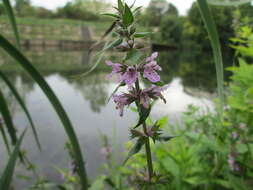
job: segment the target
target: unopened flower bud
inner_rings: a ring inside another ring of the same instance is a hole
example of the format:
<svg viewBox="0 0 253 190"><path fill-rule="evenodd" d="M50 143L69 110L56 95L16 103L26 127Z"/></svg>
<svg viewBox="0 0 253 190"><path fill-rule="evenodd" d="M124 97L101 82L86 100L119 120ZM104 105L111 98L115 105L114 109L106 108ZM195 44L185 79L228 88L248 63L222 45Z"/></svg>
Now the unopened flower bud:
<svg viewBox="0 0 253 190"><path fill-rule="evenodd" d="M132 47L134 45L134 41L132 40L128 40L127 42L130 47Z"/></svg>
<svg viewBox="0 0 253 190"><path fill-rule="evenodd" d="M119 35L124 36L124 30L120 28L115 31L119 34Z"/></svg>
<svg viewBox="0 0 253 190"><path fill-rule="evenodd" d="M136 32L136 28L133 26L132 25L129 31L130 35L132 35Z"/></svg>
<svg viewBox="0 0 253 190"><path fill-rule="evenodd" d="M134 48L136 49L140 49L144 48L144 45L142 44L137 43L139 44L134 44Z"/></svg>
<svg viewBox="0 0 253 190"><path fill-rule="evenodd" d="M140 131L133 129L131 129L131 131L132 137L131 135L132 138L139 137L145 137L146 135Z"/></svg>

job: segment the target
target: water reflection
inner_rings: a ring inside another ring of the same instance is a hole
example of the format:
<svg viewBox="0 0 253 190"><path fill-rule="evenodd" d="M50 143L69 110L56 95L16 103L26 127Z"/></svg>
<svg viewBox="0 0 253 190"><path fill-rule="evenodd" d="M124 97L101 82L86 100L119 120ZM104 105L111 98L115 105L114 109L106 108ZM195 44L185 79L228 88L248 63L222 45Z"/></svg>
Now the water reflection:
<svg viewBox="0 0 253 190"><path fill-rule="evenodd" d="M73 79L73 75L81 73L91 66L89 62L92 62L93 57L87 57L87 52L73 52L69 51L65 52L55 51L34 51L26 53L34 63L35 67L39 69L62 103L75 127L82 148L84 152L88 171L93 178L97 173L99 166L103 161L99 152L101 143L99 137L100 132L109 136L113 135L115 128L117 132L118 144L122 146L127 141L129 136L128 127L133 125L136 121L137 117L132 111L126 111L124 117L120 118L113 102L107 103L107 99L117 85L112 82L105 79L109 69L103 64L91 74L81 79ZM4 64L0 68L13 82L21 94L36 124L43 148L42 152L38 151L34 142L32 135L28 134L25 139L24 146L28 151L29 158L37 165L40 172L44 174L47 178L60 181L60 177L54 168L55 166L65 168L68 166L69 158L64 150L64 144L67 139L62 126L58 118L50 104L36 83L19 67L7 56L3 55ZM177 65L178 55L169 53L162 53L160 59L164 69L162 74L165 82L170 83L170 87L164 94L168 102L165 106L160 100L156 102L152 115L156 118L166 115L170 117L172 122L176 120L189 104L205 107L212 107L211 94L201 91L196 87L188 87L184 85L186 79L178 76L180 65ZM15 108L14 121L19 131L29 125L22 111ZM4 84L0 80L0 86L4 91L7 97L11 97ZM26 182L18 180L16 183L19 188L25 186ZM6 155L1 141L0 155ZM24 170L18 167L17 172L24 174ZM12 98L9 102L11 104L14 102ZM1 162L0 167L5 164Z"/></svg>

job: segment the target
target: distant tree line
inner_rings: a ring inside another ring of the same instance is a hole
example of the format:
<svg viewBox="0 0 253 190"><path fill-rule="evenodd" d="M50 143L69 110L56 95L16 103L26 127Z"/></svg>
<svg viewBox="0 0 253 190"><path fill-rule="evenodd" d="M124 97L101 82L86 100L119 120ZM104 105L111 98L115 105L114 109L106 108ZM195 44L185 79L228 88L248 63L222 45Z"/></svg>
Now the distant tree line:
<svg viewBox="0 0 253 190"><path fill-rule="evenodd" d="M14 3L15 12L17 16L22 17L28 17L49 18L64 18L80 20L94 21L102 19L105 19L100 14L107 11L107 10L110 5L108 6L108 3L102 0L76 0L66 3L66 5L55 10L50 10L43 7L38 7L32 6L30 0L15 0ZM0 0L0 15L3 15L5 13L3 4L2 4Z"/></svg>
<svg viewBox="0 0 253 190"><path fill-rule="evenodd" d="M189 86L191 85L207 87L216 87L215 78L215 69L212 57L212 51L207 33L199 11L197 3L193 3L193 4L185 16L179 15L177 8L165 0L151 0L150 4L142 13L139 18L145 26L152 27L154 28L154 33L152 37L153 41L160 44L175 46L177 47L178 51L172 51L163 53L162 57L163 68L168 70L165 71L173 75L180 75L184 83ZM225 68L234 64L236 64L235 54L234 50L229 46L233 44L231 38L236 36L236 33L239 28L244 25L248 25L253 26L253 6L249 3L236 7L232 7L210 6L210 8L218 29L222 49L224 64ZM229 72L225 72L225 77L229 78ZM212 78L215 80L210 80Z"/></svg>

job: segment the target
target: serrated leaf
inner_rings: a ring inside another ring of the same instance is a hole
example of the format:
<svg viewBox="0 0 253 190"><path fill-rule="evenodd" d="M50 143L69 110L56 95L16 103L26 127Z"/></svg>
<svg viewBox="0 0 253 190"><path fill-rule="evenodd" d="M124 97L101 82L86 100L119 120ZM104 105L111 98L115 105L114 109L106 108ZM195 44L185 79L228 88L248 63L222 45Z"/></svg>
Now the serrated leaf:
<svg viewBox="0 0 253 190"><path fill-rule="evenodd" d="M138 6L140 7L135 8L133 11L134 14L142 8L142 6Z"/></svg>
<svg viewBox="0 0 253 190"><path fill-rule="evenodd" d="M119 18L120 18L118 15L109 13L105 13L101 15L113 17L118 19Z"/></svg>
<svg viewBox="0 0 253 190"><path fill-rule="evenodd" d="M139 33L135 33L134 36L136 38L143 38L151 35L153 33L151 32L137 32Z"/></svg>
<svg viewBox="0 0 253 190"><path fill-rule="evenodd" d="M169 141L177 136L160 136L154 140L162 141L166 141L165 142Z"/></svg>
<svg viewBox="0 0 253 190"><path fill-rule="evenodd" d="M138 139L134 146L129 152L126 159L124 160L123 165L125 165L128 160L134 155L138 153L141 149L145 142L145 138L142 138Z"/></svg>
<svg viewBox="0 0 253 190"><path fill-rule="evenodd" d="M165 116L156 121L156 125L160 126L158 127L161 128L165 127L166 124L168 124L168 118L169 117Z"/></svg>
<svg viewBox="0 0 253 190"><path fill-rule="evenodd" d="M166 84L162 81L158 81L160 82L152 83L155 84L157 86L164 86Z"/></svg>
<svg viewBox="0 0 253 190"><path fill-rule="evenodd" d="M125 7L123 15L123 24L127 26L131 25L134 21L134 17L132 13L130 8L129 8L127 4L125 4Z"/></svg>
<svg viewBox="0 0 253 190"><path fill-rule="evenodd" d="M140 106L140 110L138 110L139 112L139 119L138 124L133 128L136 128L143 124L145 122L149 115L151 110L151 107L150 107L147 109L142 106Z"/></svg>
<svg viewBox="0 0 253 190"><path fill-rule="evenodd" d="M119 12L123 14L124 10L124 6L121 0L118 0L118 8Z"/></svg>
<svg viewBox="0 0 253 190"><path fill-rule="evenodd" d="M136 0L134 0L134 1L130 7L131 8L133 8L136 2Z"/></svg>
<svg viewBox="0 0 253 190"><path fill-rule="evenodd" d="M117 46L121 44L123 41L124 40L120 38L118 39L117 39L108 44L103 50L104 51L105 51L112 48Z"/></svg>

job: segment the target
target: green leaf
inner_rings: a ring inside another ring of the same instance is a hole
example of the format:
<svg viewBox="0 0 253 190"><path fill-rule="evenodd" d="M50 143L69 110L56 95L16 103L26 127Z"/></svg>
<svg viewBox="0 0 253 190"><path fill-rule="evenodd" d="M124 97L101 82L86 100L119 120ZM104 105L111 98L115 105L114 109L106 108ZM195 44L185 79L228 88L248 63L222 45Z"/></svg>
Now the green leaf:
<svg viewBox="0 0 253 190"><path fill-rule="evenodd" d="M143 38L151 35L153 33L151 32L137 32L139 33L135 33L134 36L136 38Z"/></svg>
<svg viewBox="0 0 253 190"><path fill-rule="evenodd" d="M117 46L121 44L123 40L124 39L118 38L120 39L117 39L111 42L112 43L106 42L102 50L95 55L99 57L98 58L93 66L86 72L78 76L78 78L87 76L87 75L93 71L94 71L101 61L104 55L105 51L109 49Z"/></svg>
<svg viewBox="0 0 253 190"><path fill-rule="evenodd" d="M144 54L142 52L135 49L130 49L132 50L128 51L126 56L125 61L131 65L135 65L139 63L140 63L141 59L142 59Z"/></svg>
<svg viewBox="0 0 253 190"><path fill-rule="evenodd" d="M233 190L249 190L253 188L247 186L249 185L245 183L247 182L241 177L242 178L238 177L237 177L230 175L229 178L229 182Z"/></svg>
<svg viewBox="0 0 253 190"><path fill-rule="evenodd" d="M20 151L20 147L26 131L26 129L22 134L17 143L9 159L7 166L6 166L0 179L0 189L2 190L6 190L10 189L10 185L12 180L12 175L13 177L14 170L16 163L17 158Z"/></svg>
<svg viewBox="0 0 253 190"><path fill-rule="evenodd" d="M131 25L134 21L134 17L132 13L130 8L129 8L127 4L125 4L125 7L123 15L123 24L127 26Z"/></svg>
<svg viewBox="0 0 253 190"><path fill-rule="evenodd" d="M135 8L133 11L134 14L142 8L142 6L138 6L140 7Z"/></svg>
<svg viewBox="0 0 253 190"><path fill-rule="evenodd" d="M246 3L250 3L252 1L250 0L207 0L208 2L209 3L213 5L224 6L238 6Z"/></svg>
<svg viewBox="0 0 253 190"><path fill-rule="evenodd" d="M248 148L246 144L236 144L236 149L238 153L243 154L247 152L248 152Z"/></svg>
<svg viewBox="0 0 253 190"><path fill-rule="evenodd" d="M4 127L0 121L0 131L2 135L4 143L6 147L8 154L10 154L10 148L8 140L5 132Z"/></svg>
<svg viewBox="0 0 253 190"><path fill-rule="evenodd" d="M98 178L92 185L89 189L90 190L94 190L105 189L104 180L107 178L104 176L102 176Z"/></svg>
<svg viewBox="0 0 253 190"><path fill-rule="evenodd" d="M123 163L124 166L126 163L131 157L139 152L144 144L145 144L145 138L142 138L138 139L134 146L129 152L126 158Z"/></svg>
<svg viewBox="0 0 253 190"><path fill-rule="evenodd" d="M165 142L169 141L177 136L160 136L154 140L162 141L166 141Z"/></svg>
<svg viewBox="0 0 253 190"><path fill-rule="evenodd" d="M189 177L182 180L192 185L196 185L194 186L198 185L205 184L205 181L202 180L204 179L199 176L191 176L193 177Z"/></svg>
<svg viewBox="0 0 253 190"><path fill-rule="evenodd" d="M110 49L119 45L124 41L122 40L124 39L120 38L118 39L117 39L113 41L106 46L104 47L102 51L106 51L106 50Z"/></svg>
<svg viewBox="0 0 253 190"><path fill-rule="evenodd" d="M35 140L39 149L41 150L41 146L39 140L35 127L29 112L24 103L22 99L19 94L15 88L6 76L0 71L0 76L9 88L12 93L16 99L26 115L30 123L33 133Z"/></svg>
<svg viewBox="0 0 253 190"><path fill-rule="evenodd" d="M224 103L224 85L223 87L224 82L224 78L223 63L221 49L218 32L212 16L207 3L206 0L197 0L202 18L204 22L209 35L213 52L214 59L216 70L217 79L218 89L219 100L220 100L219 104L219 108L220 118L222 122Z"/></svg>
<svg viewBox="0 0 253 190"><path fill-rule="evenodd" d="M229 181L224 180L220 179L216 179L215 181L214 179L215 184L217 184L229 189L231 189L231 185L230 185Z"/></svg>
<svg viewBox="0 0 253 190"><path fill-rule="evenodd" d="M18 30L15 17L13 11L13 10L9 1L10 0L3 0L4 6L8 15L10 21L13 29L16 40L16 41L18 48L22 47L20 45L20 39Z"/></svg>
<svg viewBox="0 0 253 190"><path fill-rule="evenodd" d="M87 190L88 188L88 182L86 172L84 165L84 162L79 143L77 138L73 127L63 107L53 91L41 75L24 55L7 40L0 34L0 46L13 58L26 70L37 83L45 94L58 115L61 121L68 136L70 142L74 151L74 158L76 162L77 166L77 172L80 178L81 183L82 187L82 190Z"/></svg>
<svg viewBox="0 0 253 190"><path fill-rule="evenodd" d="M113 17L118 19L119 18L120 18L118 15L109 13L105 13L101 15Z"/></svg>
<svg viewBox="0 0 253 190"><path fill-rule="evenodd" d="M151 107L150 107L147 109L142 106L140 106L140 110L138 110L139 112L139 119L138 124L133 128L136 128L143 124L145 122L149 115L151 110Z"/></svg>
<svg viewBox="0 0 253 190"><path fill-rule="evenodd" d="M164 128L168 123L168 116L165 116L156 121L156 125L158 125L160 129L161 128Z"/></svg>
<svg viewBox="0 0 253 190"><path fill-rule="evenodd" d="M118 0L118 8L119 12L123 14L124 10L124 6L121 0Z"/></svg>
<svg viewBox="0 0 253 190"><path fill-rule="evenodd" d="M11 138L12 144L15 145L17 141L16 130L13 123L11 114L10 113L7 103L5 99L1 90L0 91L0 111L2 115L4 120L9 134Z"/></svg>

